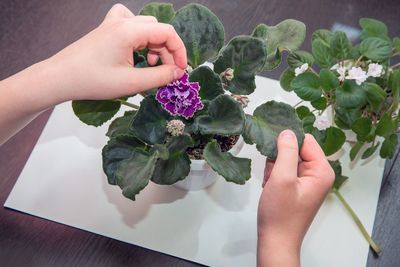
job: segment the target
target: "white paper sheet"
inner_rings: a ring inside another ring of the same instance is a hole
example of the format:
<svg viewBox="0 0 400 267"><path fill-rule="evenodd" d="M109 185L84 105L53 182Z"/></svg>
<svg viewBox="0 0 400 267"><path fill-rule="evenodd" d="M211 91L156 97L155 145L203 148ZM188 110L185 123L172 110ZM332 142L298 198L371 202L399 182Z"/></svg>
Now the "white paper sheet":
<svg viewBox="0 0 400 267"><path fill-rule="evenodd" d="M107 126L96 128L84 125L73 114L69 102L59 106L55 109L28 161L5 204L6 207L144 247L211 266L256 266L256 215L264 164L264 159L253 146L246 145L239 156L252 158L252 177L246 185L242 186L224 182L223 178L206 190L188 192L169 186L159 186L152 183L140 193L135 203L123 197L118 187L109 185L102 170L101 149L106 142L105 134ZM307 235L302 248L302 266L350 267L365 266L368 253L368 245L345 210L334 196L328 196ZM360 217L369 232L372 230L384 165L383 160L376 158L367 163L357 162L357 168L352 167L345 156L344 173L352 178L342 188L342 193ZM256 82L258 89L250 96L251 102L249 110L268 100L284 101L293 104L299 100L294 93L287 93L280 89L277 81L257 76Z"/></svg>

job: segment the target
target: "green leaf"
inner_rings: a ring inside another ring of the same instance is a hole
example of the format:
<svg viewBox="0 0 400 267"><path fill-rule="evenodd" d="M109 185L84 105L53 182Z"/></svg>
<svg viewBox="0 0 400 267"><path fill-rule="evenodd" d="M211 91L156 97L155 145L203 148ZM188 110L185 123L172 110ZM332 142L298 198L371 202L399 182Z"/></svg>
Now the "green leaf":
<svg viewBox="0 0 400 267"><path fill-rule="evenodd" d="M329 92L338 87L340 86L339 81L336 75L331 71L327 69L321 69L320 74L320 81L321 85L324 90L324 91Z"/></svg>
<svg viewBox="0 0 400 267"><path fill-rule="evenodd" d="M335 180L333 185L333 189L337 190L341 189L340 188L343 184L348 178L347 176L343 176L342 173L342 168L340 163L337 159L336 161L329 161L329 163L334 171L335 175Z"/></svg>
<svg viewBox="0 0 400 267"><path fill-rule="evenodd" d="M130 130L130 125L136 113L137 112L133 110L131 111L126 111L122 117L119 117L114 120L110 125L106 134L106 136L111 137L109 138L115 137L119 135L133 135L133 133L131 129Z"/></svg>
<svg viewBox="0 0 400 267"><path fill-rule="evenodd" d="M204 150L204 158L211 168L226 179L226 181L231 182L238 184L244 184L251 176L251 160L246 158L242 158L234 157L231 153L227 152L222 152L216 140L211 141L213 142L208 143Z"/></svg>
<svg viewBox="0 0 400 267"><path fill-rule="evenodd" d="M396 151L397 146L398 142L398 139L396 134L393 134L386 138L382 144L380 151L380 156L383 158L389 158L389 159L393 158L394 154Z"/></svg>
<svg viewBox="0 0 400 267"><path fill-rule="evenodd" d="M361 86L356 84L355 81L351 80L345 80L342 85L342 86L337 88L336 91L336 99L337 105L343 107L348 108L352 108L361 107L366 104L367 99L365 91L363 90Z"/></svg>
<svg viewBox="0 0 400 267"><path fill-rule="evenodd" d="M260 39L247 36L236 36L226 46L221 49L218 58L214 64L214 71L217 73L222 73L228 68L232 68L234 71L234 77L231 81L227 81L227 87L226 89L235 94L243 95L247 95L252 93L256 87L255 82L255 74L259 72L265 64L266 56L265 43Z"/></svg>
<svg viewBox="0 0 400 267"><path fill-rule="evenodd" d="M400 53L400 38L398 37L394 37L392 41L392 45L394 49L395 54L396 53Z"/></svg>
<svg viewBox="0 0 400 267"><path fill-rule="evenodd" d="M396 123L392 119L390 114L389 113L385 113L380 119L379 123L377 124L376 133L377 135L385 137L390 135L395 132L396 128Z"/></svg>
<svg viewBox="0 0 400 267"><path fill-rule="evenodd" d="M294 90L294 91L300 98L304 100L311 101L319 99L321 96L322 92L320 88L320 81L318 76L313 73L307 72L301 74L294 78L291 84L291 86Z"/></svg>
<svg viewBox="0 0 400 267"><path fill-rule="evenodd" d="M294 131L297 137L298 143L300 148L304 138L304 134L301 120L297 116L294 109L290 105L273 101L269 101L256 108L252 116L247 114L246 117L245 128L242 135L246 143L251 144L255 143L257 149L261 154L266 156L271 159L275 159L277 155L276 139L280 132L286 129L290 129Z"/></svg>
<svg viewBox="0 0 400 267"><path fill-rule="evenodd" d="M163 143L166 137L166 127L167 121L172 117L161 106L155 99L154 96L146 96L141 102L140 107L138 111L131 124L131 128L136 136L143 141L148 144Z"/></svg>
<svg viewBox="0 0 400 267"><path fill-rule="evenodd" d="M384 102L386 96L385 92L378 84L365 82L362 85L362 86L366 93L366 98L372 109L372 111L378 112Z"/></svg>
<svg viewBox="0 0 400 267"><path fill-rule="evenodd" d="M193 144L191 137L186 135L179 136L173 137L168 141L166 145L168 149L169 153L169 158L165 160L161 159L158 160L151 180L157 184L166 185L170 185L180 180L182 180L189 174L190 170L190 164L191 162L186 152L186 149Z"/></svg>
<svg viewBox="0 0 400 267"><path fill-rule="evenodd" d="M115 173L121 161L127 159L131 157L135 150L142 149L146 146L139 140L135 137L131 136L118 136L115 138L111 138L105 146L103 147L102 152L103 169L108 179L108 183L114 185L116 184L116 180Z"/></svg>
<svg viewBox="0 0 400 267"><path fill-rule="evenodd" d="M361 39L363 40L369 37L376 37L386 39L388 39L388 29L386 25L382 22L374 19L368 18L362 18L358 21L362 29L361 35Z"/></svg>
<svg viewBox="0 0 400 267"><path fill-rule="evenodd" d="M142 15L153 16L157 18L158 22L163 23L169 23L175 15L175 12L172 4L166 3L150 3L146 5L139 11L139 15Z"/></svg>
<svg viewBox="0 0 400 267"><path fill-rule="evenodd" d="M313 101L311 101L311 104L315 109L320 110L325 110L327 106L327 102L326 98L322 97Z"/></svg>
<svg viewBox="0 0 400 267"><path fill-rule="evenodd" d="M334 127L330 127L323 131L325 131L325 135L320 145L326 156L332 155L333 154L339 150L340 150L344 143L346 138L344 133L341 129Z"/></svg>
<svg viewBox="0 0 400 267"><path fill-rule="evenodd" d="M304 106L300 106L296 108L296 113L301 120L306 117L310 115L312 115L312 113L308 107Z"/></svg>
<svg viewBox="0 0 400 267"><path fill-rule="evenodd" d="M315 127L313 126L315 122L316 118L314 114L313 113L309 113L311 114L307 116L302 119L302 123L303 127L305 133L312 133Z"/></svg>
<svg viewBox="0 0 400 267"><path fill-rule="evenodd" d="M391 91L392 101L392 107L390 111L393 112L397 110L398 108L399 101L400 95L400 70L395 70L389 74L388 86Z"/></svg>
<svg viewBox="0 0 400 267"><path fill-rule="evenodd" d="M351 128L353 124L357 119L361 117L361 113L359 109L358 108L352 109L341 107L336 107L335 110L335 124L339 127L343 129L351 129Z"/></svg>
<svg viewBox="0 0 400 267"><path fill-rule="evenodd" d="M72 107L75 114L81 121L88 125L96 126L96 127L101 125L111 119L119 110L121 105L120 102L111 100L73 100L72 103Z"/></svg>
<svg viewBox="0 0 400 267"><path fill-rule="evenodd" d="M374 153L377 149L380 144L380 142L377 142L377 144L373 145L365 150L361 157L361 159L366 159L373 155Z"/></svg>
<svg viewBox="0 0 400 267"><path fill-rule="evenodd" d="M287 57L287 62L289 66L293 69L294 69L301 66L306 63L307 63L310 68L313 64L314 63L314 59L311 53L304 51L299 50L297 51L291 52Z"/></svg>
<svg viewBox="0 0 400 267"><path fill-rule="evenodd" d="M361 140L362 139L363 139L369 135L372 129L372 123L371 119L363 117L358 119L353 123L351 130L357 134L357 139Z"/></svg>
<svg viewBox="0 0 400 267"><path fill-rule="evenodd" d="M333 33L330 31L325 29L321 29L316 31L312 34L312 42L314 42L314 40L319 39L323 45L329 48L330 46L331 41L333 37Z"/></svg>
<svg viewBox="0 0 400 267"><path fill-rule="evenodd" d="M363 147L364 143L359 141L360 142L356 142L352 147L350 151L350 160L353 161L356 157L362 147Z"/></svg>
<svg viewBox="0 0 400 267"><path fill-rule="evenodd" d="M200 88L199 94L202 100L206 99L211 100L219 95L224 93L224 92L221 80L218 74L217 74L211 69L207 66L200 66L192 71L190 74L189 81L192 82L199 82Z"/></svg>
<svg viewBox="0 0 400 267"><path fill-rule="evenodd" d="M289 68L286 68L282 73L280 77L280 85L284 90L289 92L293 90L290 85L291 85L292 80L295 78L295 74L294 71Z"/></svg>
<svg viewBox="0 0 400 267"><path fill-rule="evenodd" d="M330 48L324 44L324 42L320 39L315 39L312 43L312 53L316 62L320 68L328 68L332 67L335 63L335 60L333 56L332 56L330 52Z"/></svg>
<svg viewBox="0 0 400 267"><path fill-rule="evenodd" d="M364 40L360 43L359 50L361 54L362 55L374 61L381 62L386 60L389 59L392 53L392 49L390 41L387 41L379 38L373 37L369 37Z"/></svg>
<svg viewBox="0 0 400 267"><path fill-rule="evenodd" d="M139 53L141 52L134 51L133 55L134 61L134 66L138 68L140 68L149 67L148 63L146 59L147 53L149 51L140 51L146 55L143 55Z"/></svg>
<svg viewBox="0 0 400 267"><path fill-rule="evenodd" d="M258 25L253 31L252 36L260 38L266 42L267 60L263 70L271 70L275 68L280 65L281 59L281 52L285 50L294 51L298 49L302 44L305 38L306 26L301 22L293 19L289 19L281 22L275 26L270 26L263 24Z"/></svg>
<svg viewBox="0 0 400 267"><path fill-rule="evenodd" d="M200 130L201 134L218 134L222 135L241 134L243 129L245 119L243 110L242 105L231 97L227 95L220 95L211 101L208 110L208 115L201 115L196 118L196 122Z"/></svg>
<svg viewBox="0 0 400 267"><path fill-rule="evenodd" d="M121 161L118 166L117 170L115 172L115 179L116 183L122 190L122 194L126 197L132 200L135 200L136 195L143 189L147 186L154 171L155 166L157 159L157 154L151 154L147 152L143 151L134 151L130 158Z"/></svg>
<svg viewBox="0 0 400 267"><path fill-rule="evenodd" d="M350 54L351 49L352 45L350 41L348 39L345 33L340 31L338 31L333 34L333 37L330 44L331 53L334 58L341 60L346 59Z"/></svg>
<svg viewBox="0 0 400 267"><path fill-rule="evenodd" d="M209 60L217 56L218 52L224 44L225 37L224 28L218 17L207 8L199 4L189 4L178 10L171 23L184 43L187 51L188 59L189 64L194 68L208 60Z"/></svg>

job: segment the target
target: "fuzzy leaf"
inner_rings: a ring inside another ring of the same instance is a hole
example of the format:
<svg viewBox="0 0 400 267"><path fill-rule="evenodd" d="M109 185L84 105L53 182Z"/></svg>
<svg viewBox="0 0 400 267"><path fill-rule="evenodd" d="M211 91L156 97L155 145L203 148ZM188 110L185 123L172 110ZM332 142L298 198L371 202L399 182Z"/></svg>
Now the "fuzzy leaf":
<svg viewBox="0 0 400 267"><path fill-rule="evenodd" d="M379 123L377 124L376 133L377 135L385 137L391 135L396 129L396 124L392 119L390 115L391 114L385 113L380 119Z"/></svg>
<svg viewBox="0 0 400 267"><path fill-rule="evenodd" d="M201 115L196 118L196 122L201 133L202 134L218 134L222 135L241 134L243 129L244 123L244 113L241 104L228 95L220 95L211 101L208 110L208 115Z"/></svg>
<svg viewBox="0 0 400 267"><path fill-rule="evenodd" d="M237 184L244 184L251 176L251 160L246 158L242 158L234 157L231 153L227 152L222 152L216 140L211 141L213 142L208 143L204 150L204 158L213 170L222 176L229 182L233 182Z"/></svg>
<svg viewBox="0 0 400 267"><path fill-rule="evenodd" d="M341 87L338 87L336 91L336 99L337 105L346 108L355 108L363 106L366 103L367 99L365 91L363 90L361 86L356 84L354 81L350 80L345 80Z"/></svg>
<svg viewBox="0 0 400 267"><path fill-rule="evenodd" d="M389 159L393 158L394 154L396 151L397 146L398 142L398 139L396 134L393 134L386 138L382 144L380 151L380 156L383 158L389 158Z"/></svg>
<svg viewBox="0 0 400 267"><path fill-rule="evenodd" d="M335 116L335 124L339 126L340 128L345 129L351 129L351 128L353 124L357 119L361 117L361 113L359 109L358 108L352 109L350 109L342 107L336 107L335 110L336 115Z"/></svg>
<svg viewBox="0 0 400 267"><path fill-rule="evenodd" d="M371 119L363 117L358 119L353 123L351 130L357 134L357 138L358 140L362 140L363 139L369 135L372 129L372 123Z"/></svg>
<svg viewBox="0 0 400 267"><path fill-rule="evenodd" d="M325 110L327 106L327 102L326 98L322 97L321 97L318 99L314 100L310 102L313 107L318 110Z"/></svg>
<svg viewBox="0 0 400 267"><path fill-rule="evenodd" d="M373 145L365 150L361 157L361 159L366 159L373 155L377 149L380 144L380 142L378 142L374 145Z"/></svg>
<svg viewBox="0 0 400 267"><path fill-rule="evenodd" d="M151 179L155 183L163 185L170 185L180 180L183 180L189 174L190 170L190 164L191 162L185 150L194 143L189 135L183 135L181 136L173 137L168 141L166 145L168 149L169 153L168 159L159 159L156 164L155 170Z"/></svg>
<svg viewBox="0 0 400 267"><path fill-rule="evenodd" d="M325 132L325 133L323 138L320 143L320 145L324 152L326 156L332 155L333 154L339 150L340 150L344 143L346 138L344 133L341 129L334 127L330 127L323 131Z"/></svg>
<svg viewBox="0 0 400 267"><path fill-rule="evenodd" d="M264 42L260 39L247 36L236 36L226 46L222 48L216 61L214 64L214 71L217 73L222 73L228 68L232 68L234 71L234 78L230 81L227 82L227 87L226 89L235 94L243 95L247 95L252 93L256 87L255 82L255 75L261 70L265 63L266 57L266 51Z"/></svg>
<svg viewBox="0 0 400 267"><path fill-rule="evenodd" d="M166 135L166 127L167 121L172 117L161 106L153 96L146 96L141 102L140 107L137 113L132 122L131 127L134 134L140 139L146 143L149 144L163 143L165 139Z"/></svg>
<svg viewBox="0 0 400 267"><path fill-rule="evenodd" d="M319 99L321 97L322 91L320 88L320 81L318 76L313 73L307 72L301 74L294 78L291 84L291 86L294 90L294 91L300 98L304 100L311 101Z"/></svg>
<svg viewBox="0 0 400 267"><path fill-rule="evenodd" d="M359 152L363 146L364 144L364 142L359 142L361 141L357 142L353 145L353 146L350 151L350 160L353 161L356 157Z"/></svg>
<svg viewBox="0 0 400 267"><path fill-rule="evenodd" d="M378 112L384 102L384 100L386 96L385 92L378 84L365 82L365 83L361 84L366 93L366 98L371 107L373 111Z"/></svg>
<svg viewBox="0 0 400 267"><path fill-rule="evenodd" d="M300 106L296 108L296 113L301 120L306 117L312 114L312 113L308 107L304 106Z"/></svg>
<svg viewBox="0 0 400 267"><path fill-rule="evenodd" d="M158 22L163 23L169 23L175 15L175 12L172 4L166 3L150 3L146 5L139 11L139 15L143 15L152 16L156 17Z"/></svg>
<svg viewBox="0 0 400 267"><path fill-rule="evenodd" d="M325 44L321 39L315 39L312 43L312 53L316 62L320 68L329 68L335 63L335 59L334 58L331 54L330 52L330 48L327 46Z"/></svg>
<svg viewBox="0 0 400 267"><path fill-rule="evenodd" d="M331 41L333 37L333 33L331 31L324 29L320 29L316 31L312 34L312 42L317 39L319 39L323 45L329 48L330 46Z"/></svg>
<svg viewBox="0 0 400 267"><path fill-rule="evenodd" d="M295 74L293 70L289 68L286 68L285 71L283 71L280 77L280 85L284 90L289 92L293 90L291 86L291 83L295 77Z"/></svg>
<svg viewBox="0 0 400 267"><path fill-rule="evenodd" d="M339 87L339 81L335 74L331 71L327 69L321 69L320 74L320 82L323 89L327 92L331 91L336 88Z"/></svg>
<svg viewBox="0 0 400 267"><path fill-rule="evenodd" d="M330 44L331 53L334 58L341 60L346 59L350 54L351 49L352 45L350 41L348 39L345 33L340 31L336 31L338 32L334 32L333 37Z"/></svg>
<svg viewBox="0 0 400 267"><path fill-rule="evenodd" d="M118 101L108 100L73 100L72 103L72 107L75 114L81 121L88 125L96 126L96 127L101 125L111 119L119 110L121 105Z"/></svg>
<svg viewBox="0 0 400 267"><path fill-rule="evenodd" d="M359 48L360 53L369 59L379 62L385 61L386 60L390 57L392 53L392 49L390 41L388 41L375 37L370 37L365 39L360 43Z"/></svg>
<svg viewBox="0 0 400 267"><path fill-rule="evenodd" d="M187 51L188 59L189 64L194 68L208 60L212 59L217 56L218 52L224 44L225 37L224 28L218 17L207 8L199 4L189 4L178 10L171 23L184 43Z"/></svg>
<svg viewBox="0 0 400 267"><path fill-rule="evenodd" d="M192 71L189 78L190 82L199 82L200 88L199 94L202 100L206 99L211 100L219 95L224 93L221 80L218 74L217 74L207 66L200 66Z"/></svg>
<svg viewBox="0 0 400 267"><path fill-rule="evenodd" d="M335 175L335 180L333 185L333 189L337 190L341 189L340 188L343 184L348 178L347 176L343 176L342 173L342 168L340 163L337 159L336 161L329 161L329 163L334 171Z"/></svg>
<svg viewBox="0 0 400 267"><path fill-rule="evenodd" d="M300 148L304 138L304 134L301 120L297 116L294 109L290 105L273 101L270 101L261 105L255 109L253 116L247 114L246 117L245 128L242 135L246 143L251 144L255 143L257 149L261 154L266 156L271 159L275 159L277 155L276 139L280 132L286 129L290 129L294 131L297 137L298 143Z"/></svg>
<svg viewBox="0 0 400 267"><path fill-rule="evenodd" d="M386 25L382 22L374 19L368 18L362 18L358 21L362 29L361 35L361 39L363 40L369 37L376 37L384 39L388 39L388 29Z"/></svg>
<svg viewBox="0 0 400 267"><path fill-rule="evenodd" d="M126 111L122 117L119 117L114 120L110 125L106 134L106 136L111 137L109 138L115 137L119 135L133 135L133 133L131 129L130 130L130 125L136 113L137 112L133 110L131 111Z"/></svg>
<svg viewBox="0 0 400 267"><path fill-rule="evenodd" d="M314 63L314 59L311 53L304 51L299 50L297 51L291 52L287 57L287 62L289 66L293 69L294 69L301 66L306 63L307 63L310 68L313 64Z"/></svg>

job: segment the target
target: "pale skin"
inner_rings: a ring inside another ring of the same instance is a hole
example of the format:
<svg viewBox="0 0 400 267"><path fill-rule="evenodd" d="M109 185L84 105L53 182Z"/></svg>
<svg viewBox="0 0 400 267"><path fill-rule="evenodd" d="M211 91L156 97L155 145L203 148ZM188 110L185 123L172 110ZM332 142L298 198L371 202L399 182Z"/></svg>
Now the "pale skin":
<svg viewBox="0 0 400 267"><path fill-rule="evenodd" d="M71 100L90 99L110 99L137 93L164 85L182 76L187 66L186 50L182 41L172 26L158 22L153 16L136 16L120 3L110 9L103 22L91 32L53 56L26 69L0 82L0 146L43 111L63 102ZM278 156L275 163L267 162L265 171L264 186L259 203L258 224L258 266L268 267L281 266L300 266L300 248L304 236L333 182L333 173L322 151L312 136L306 135L303 146L299 153L295 136L291 131L285 131L278 137ZM160 57L163 65L145 68L133 68L132 52L143 49L149 48L148 63L154 66ZM302 160L299 164L299 155Z"/></svg>

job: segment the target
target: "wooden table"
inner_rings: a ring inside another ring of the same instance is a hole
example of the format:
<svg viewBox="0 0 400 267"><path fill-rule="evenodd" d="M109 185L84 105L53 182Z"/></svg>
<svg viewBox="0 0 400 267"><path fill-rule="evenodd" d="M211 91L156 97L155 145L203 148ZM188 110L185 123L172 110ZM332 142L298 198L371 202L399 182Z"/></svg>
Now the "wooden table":
<svg viewBox="0 0 400 267"><path fill-rule="evenodd" d="M9 210L0 207L0 266L197 266L197 264L73 228ZM81 1L77 0L62 1L58 0L1 0L0 8L0 80L5 78L40 60L45 59L80 37L98 25L114 2L106 0ZM302 20L307 26L308 32L304 49L310 49L310 33L319 28L330 29L335 22L357 27L359 17L371 17L382 20L389 26L390 34L399 36L400 30L400 3L393 1L375 1L371 0L347 1L299 1L281 0L259 1L229 0L204 0L199 2L206 5L220 17L225 26L227 39L238 34L249 34L258 23L273 25L287 18ZM367 266L398 266L400 262L400 232L397 227L400 223L400 183L398 158L387 162L384 177L373 234L374 238L384 251L378 259L370 253ZM0 148L0 204L4 203L27 160L51 112L50 110L45 112ZM151 1L139 0L135 1L120 1L134 12L138 11L144 4ZM263 74L268 77L277 78L283 67L278 70ZM190 1L174 0L172 2L177 9Z"/></svg>

